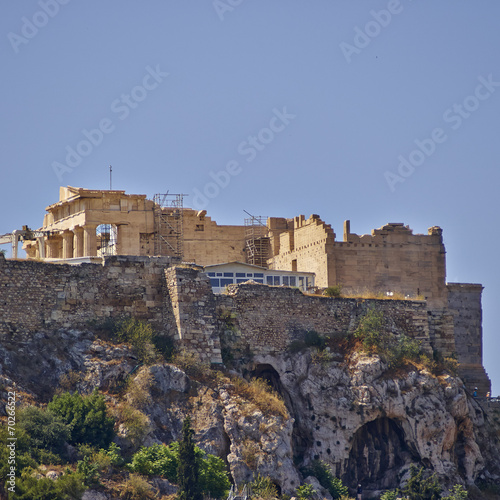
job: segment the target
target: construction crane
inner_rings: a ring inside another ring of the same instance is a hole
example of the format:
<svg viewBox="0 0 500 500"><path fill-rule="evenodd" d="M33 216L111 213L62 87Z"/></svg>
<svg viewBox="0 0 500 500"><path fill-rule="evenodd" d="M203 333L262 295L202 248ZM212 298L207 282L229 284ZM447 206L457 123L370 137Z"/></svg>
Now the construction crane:
<svg viewBox="0 0 500 500"><path fill-rule="evenodd" d="M27 226L23 226L22 230L14 230L13 232L0 235L0 245L7 244L12 244L12 258L16 259L18 256L18 244L20 240L25 241L38 240L40 251L40 257L44 258L45 255L43 241L44 237L49 235L51 231L46 231L32 230Z"/></svg>

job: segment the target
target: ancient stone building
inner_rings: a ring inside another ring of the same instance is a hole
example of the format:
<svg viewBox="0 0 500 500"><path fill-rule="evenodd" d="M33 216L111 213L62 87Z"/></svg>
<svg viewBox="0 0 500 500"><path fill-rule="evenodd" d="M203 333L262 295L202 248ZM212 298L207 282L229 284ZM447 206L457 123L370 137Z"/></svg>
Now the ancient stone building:
<svg viewBox="0 0 500 500"><path fill-rule="evenodd" d="M350 292L376 291L398 293L412 297L421 296L429 302L431 308L445 307L447 303L445 255L441 229L437 227L430 228L427 235L418 234L414 235L411 229L401 223L391 223L372 231L371 235L360 236L350 232L350 221L344 222L344 234L343 241L337 241L332 227L321 220L319 216L313 214L308 220L301 216L292 219L270 218L268 223L273 257L269 261L271 267L280 269L316 272L316 285L323 287L341 285L344 290Z"/></svg>
<svg viewBox="0 0 500 500"><path fill-rule="evenodd" d="M29 234L24 235L24 247L29 258L68 260L111 255L136 255L140 256L157 255L181 257L186 261L202 265L245 260L244 226L220 226L205 215L206 211L197 211L172 204L162 206L143 195L131 195L115 190L92 190L70 187L61 187L58 202L47 207L42 227L34 233L39 237L31 239Z"/></svg>
<svg viewBox="0 0 500 500"><path fill-rule="evenodd" d="M263 226L260 219L255 227L219 225L203 212L185 208L179 195L157 195L152 201L144 195L131 195L115 190L92 190L61 186L59 201L46 208L43 226L35 231L25 230L12 233L13 241L21 236L29 259L74 263L115 255L144 256L164 256L203 266L233 262L246 262L276 270L314 273L316 286L323 287L338 285L351 294L358 292L400 293L409 298L424 300L427 313L430 346L445 354L458 353L463 377L486 390L489 380L482 365L481 284L447 284L445 254L441 227L430 227L427 234L414 234L410 228L401 223L390 223L361 236L351 232L349 220L344 223L343 239L338 241L334 229L317 215L312 215L307 219L302 215L291 219L272 217Z"/></svg>

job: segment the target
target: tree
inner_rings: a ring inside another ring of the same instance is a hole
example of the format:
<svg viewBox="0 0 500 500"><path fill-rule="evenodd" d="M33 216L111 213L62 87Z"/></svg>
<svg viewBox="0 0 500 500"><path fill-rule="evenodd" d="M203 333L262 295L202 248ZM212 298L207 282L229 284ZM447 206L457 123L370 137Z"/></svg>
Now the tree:
<svg viewBox="0 0 500 500"><path fill-rule="evenodd" d="M108 417L104 397L95 390L90 396L83 397L76 392L74 394L66 393L54 396L53 400L48 405L48 410L61 418L64 423L69 426L71 434L69 441L70 444L81 444L83 443L98 447L104 448L108 447L113 437L114 420L110 417Z"/></svg>
<svg viewBox="0 0 500 500"><path fill-rule="evenodd" d="M174 483L178 484L178 470L180 461L179 456L180 442L176 441L167 446L160 444L154 444L148 447L143 447L133 455L132 461L129 467L131 471L149 476L158 475L163 477ZM226 498L231 485L225 465L224 461L218 457L206 453L195 445L194 450L196 459L199 469L198 483L202 494L208 495L212 498Z"/></svg>
<svg viewBox="0 0 500 500"><path fill-rule="evenodd" d="M305 469L304 474L316 477L321 485L328 490L333 499L338 499L348 495L348 488L342 484L342 481L334 476L330 467L327 463L321 460L314 460L309 467Z"/></svg>
<svg viewBox="0 0 500 500"><path fill-rule="evenodd" d="M407 497L410 500L439 500L441 497L441 491L442 491L435 474L426 479L423 478L424 469L422 466L419 470L414 464L411 464L410 469L410 478L406 486L403 490L403 496Z"/></svg>
<svg viewBox="0 0 500 500"><path fill-rule="evenodd" d="M179 445L179 463L177 472L179 488L178 495L178 500L202 500L202 496L199 484L199 464L195 454L195 447L193 439L194 432L191 427L191 421L189 416L183 421L182 438Z"/></svg>
<svg viewBox="0 0 500 500"><path fill-rule="evenodd" d="M466 500L468 497L468 493L466 489L461 485L457 483L452 489L449 496L443 497L443 499L441 500Z"/></svg>
<svg viewBox="0 0 500 500"><path fill-rule="evenodd" d="M29 446L32 456L39 461L45 463L50 463L50 459L57 460L53 463L58 463L57 458L65 454L64 445L69 438L70 434L70 430L60 417L50 412L34 406L25 408L21 411L18 423L18 428L23 429L26 433L29 440ZM45 462L44 459L49 460L49 462Z"/></svg>

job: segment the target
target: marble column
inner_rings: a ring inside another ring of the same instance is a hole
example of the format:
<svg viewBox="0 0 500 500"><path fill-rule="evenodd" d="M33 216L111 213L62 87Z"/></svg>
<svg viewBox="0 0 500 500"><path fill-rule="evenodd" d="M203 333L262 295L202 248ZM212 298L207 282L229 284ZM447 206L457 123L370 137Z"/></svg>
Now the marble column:
<svg viewBox="0 0 500 500"><path fill-rule="evenodd" d="M63 232L62 239L63 237L62 258L64 259L68 259L73 257L73 245L74 235L72 231L67 230Z"/></svg>
<svg viewBox="0 0 500 500"><path fill-rule="evenodd" d="M78 226L79 227L75 227L73 233L74 233L73 246L73 257L81 257L85 254L83 253L84 249L84 232L82 227Z"/></svg>
<svg viewBox="0 0 500 500"><path fill-rule="evenodd" d="M85 257L92 256L97 256L97 244L96 231L97 225L89 224L84 226L83 230L84 236L84 247L83 252Z"/></svg>

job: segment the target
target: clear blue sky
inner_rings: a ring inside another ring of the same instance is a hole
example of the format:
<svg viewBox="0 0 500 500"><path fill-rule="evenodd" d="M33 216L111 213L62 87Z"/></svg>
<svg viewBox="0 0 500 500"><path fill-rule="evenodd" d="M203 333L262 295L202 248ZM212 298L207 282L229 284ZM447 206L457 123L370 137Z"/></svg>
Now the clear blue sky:
<svg viewBox="0 0 500 500"><path fill-rule="evenodd" d="M493 383L493 394L500 393L500 341L497 312L500 284L498 209L499 166L500 64L498 59L500 4L497 0L421 2L406 0L273 0L156 0L142 1L13 0L4 2L0 19L2 198L0 235L22 226L41 227L44 207L57 200L60 184L99 189L109 188L109 165L113 165L113 188L150 195L167 191L187 193L186 205L204 207L220 224L241 224L246 210L256 215L289 217L318 213L341 235L343 220L350 219L352 232L363 234L388 222L403 222L420 234L436 224L442 227L447 251L448 281L483 283L484 363Z"/></svg>

